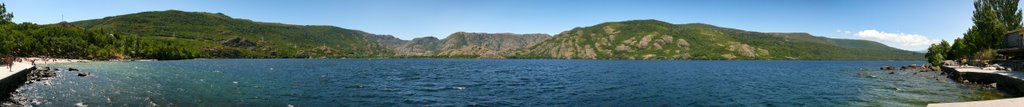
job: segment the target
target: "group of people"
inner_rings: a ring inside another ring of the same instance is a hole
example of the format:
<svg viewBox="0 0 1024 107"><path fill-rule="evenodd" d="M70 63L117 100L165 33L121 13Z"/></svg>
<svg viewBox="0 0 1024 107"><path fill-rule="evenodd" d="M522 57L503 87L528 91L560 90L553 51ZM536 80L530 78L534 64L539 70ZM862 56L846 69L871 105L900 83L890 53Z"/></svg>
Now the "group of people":
<svg viewBox="0 0 1024 107"><path fill-rule="evenodd" d="M5 55L1 58L2 60L2 65L7 67L9 71L9 72L13 72L13 66L15 62L22 62L26 60L28 60L33 65L35 65L35 63L37 60L41 60L45 61L49 58L43 57L42 59L30 58L18 58L13 55ZM51 59L55 61L57 59Z"/></svg>

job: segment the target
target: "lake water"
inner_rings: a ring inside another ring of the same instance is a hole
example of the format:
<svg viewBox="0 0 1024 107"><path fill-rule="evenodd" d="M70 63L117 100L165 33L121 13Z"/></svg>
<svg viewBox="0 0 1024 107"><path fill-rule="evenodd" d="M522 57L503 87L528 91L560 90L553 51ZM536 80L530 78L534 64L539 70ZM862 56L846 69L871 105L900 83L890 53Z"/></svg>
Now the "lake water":
<svg viewBox="0 0 1024 107"><path fill-rule="evenodd" d="M223 59L143 62L100 62L46 65L64 70L69 67L77 68L83 71L60 71L58 76L47 81L25 85L15 95L20 103L38 106L283 106L303 106L920 106L936 102L955 102L1001 98L1000 93L994 90L956 83L933 72L899 71L879 71L877 67L926 63L922 61L643 61L621 60L509 60L487 59ZM93 75L83 77L77 76L77 72L88 72Z"/></svg>

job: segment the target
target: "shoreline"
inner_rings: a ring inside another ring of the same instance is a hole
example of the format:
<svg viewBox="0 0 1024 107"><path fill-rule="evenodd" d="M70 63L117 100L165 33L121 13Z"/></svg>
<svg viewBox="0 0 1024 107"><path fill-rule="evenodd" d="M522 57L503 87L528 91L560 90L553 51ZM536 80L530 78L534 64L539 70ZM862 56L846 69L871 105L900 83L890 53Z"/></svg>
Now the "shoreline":
<svg viewBox="0 0 1024 107"><path fill-rule="evenodd" d="M1014 73L1020 73L1020 71L992 70L985 70L977 67L967 66L969 67L947 66L938 66L942 69L941 71L949 78L964 84L972 84L991 85L1001 92L1008 94L1008 98L997 99L993 100L959 102L934 103L926 105L929 107L960 107L964 106L991 107L996 107L1011 106L1011 105L1024 103L1024 79L1023 79Z"/></svg>
<svg viewBox="0 0 1024 107"><path fill-rule="evenodd" d="M47 59L36 57L19 57L17 61L12 62L11 66L4 65L0 66L0 92L4 95L0 95L0 99L3 99L4 101L8 101L10 97L17 89L26 84L28 80L28 75L31 71L36 69L36 65L43 64L75 63L82 63L91 62L91 60L73 59Z"/></svg>
<svg viewBox="0 0 1024 107"><path fill-rule="evenodd" d="M883 59L871 60L867 59L863 60L851 59L734 59L730 60L722 59L574 59L552 58L425 58L403 57L360 57L356 58L203 58L181 59L160 60L146 59L138 59L134 61L163 61L186 60L206 60L229 59L480 59L503 60L588 60L611 61L928 61L923 59L919 60L889 60ZM116 60L119 61L132 61L130 60Z"/></svg>

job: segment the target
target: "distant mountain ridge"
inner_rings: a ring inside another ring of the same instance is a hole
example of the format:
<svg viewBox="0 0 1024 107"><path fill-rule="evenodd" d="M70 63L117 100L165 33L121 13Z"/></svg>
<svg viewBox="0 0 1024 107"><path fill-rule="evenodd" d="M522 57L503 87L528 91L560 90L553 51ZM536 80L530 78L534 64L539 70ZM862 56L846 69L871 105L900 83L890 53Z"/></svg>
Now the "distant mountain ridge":
<svg viewBox="0 0 1024 107"><path fill-rule="evenodd" d="M418 56L435 57L470 57L493 58L503 58L512 54L519 49L537 43L551 37L546 34L524 34L502 33L480 33L456 32L443 39L438 39L435 37L426 37L418 38L408 41L397 39L393 39L389 36L378 36L378 43L391 49L396 52L395 56L404 57L414 57Z"/></svg>
<svg viewBox="0 0 1024 107"><path fill-rule="evenodd" d="M484 33L456 32L443 39L432 37L426 37L404 40L388 35L374 34L361 31L331 26L309 25L297 25L251 21L246 19L233 18L220 13L190 12L167 10L135 13L59 24L60 26L77 27L138 35L158 42L188 49L201 51L204 57L225 58L344 57L418 57L465 58L548 58L571 59L679 59L742 60L923 60L923 54L893 48L876 42L863 40L837 39L815 36L805 33L767 33L747 31L699 23L683 24L673 24L656 20L634 20L618 22L608 22L586 27L577 27L553 36L541 34Z"/></svg>
<svg viewBox="0 0 1024 107"><path fill-rule="evenodd" d="M922 59L923 54L892 48L876 42L863 40L835 39L815 36L805 33L768 33L754 32L716 26L702 23L680 24L673 24L656 20L633 20L620 22L609 22L587 27L580 27L560 33L552 38L522 50L513 58L549 58L572 59L714 59L733 60L737 59L750 60L774 60L778 59L787 60L865 60L869 59L914 60Z"/></svg>

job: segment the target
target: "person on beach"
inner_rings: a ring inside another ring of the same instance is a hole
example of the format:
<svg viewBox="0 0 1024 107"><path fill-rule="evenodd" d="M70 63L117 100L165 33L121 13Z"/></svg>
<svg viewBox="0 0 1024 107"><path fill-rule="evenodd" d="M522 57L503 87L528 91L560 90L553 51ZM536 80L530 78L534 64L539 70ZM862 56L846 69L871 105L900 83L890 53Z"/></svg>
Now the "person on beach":
<svg viewBox="0 0 1024 107"><path fill-rule="evenodd" d="M13 67L14 59L16 59L12 56L14 55L6 55L3 60L3 63L9 68L9 72L13 72L13 69L12 71Z"/></svg>

